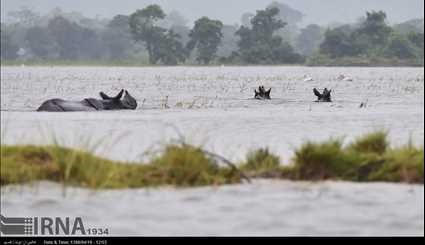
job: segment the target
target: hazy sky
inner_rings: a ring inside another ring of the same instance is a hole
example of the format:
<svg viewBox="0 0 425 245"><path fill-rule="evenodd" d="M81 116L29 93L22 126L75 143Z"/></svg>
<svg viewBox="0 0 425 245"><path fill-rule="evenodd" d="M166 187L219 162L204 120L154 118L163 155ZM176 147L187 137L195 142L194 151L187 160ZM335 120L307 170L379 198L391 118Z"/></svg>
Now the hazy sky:
<svg viewBox="0 0 425 245"><path fill-rule="evenodd" d="M44 14L55 7L59 7L66 12L73 11L78 11L89 17L110 17L117 14L128 14L139 8L142 8L149 4L154 3L160 4L166 12L176 10L185 16L188 20L192 21L200 17L205 16L222 20L225 24L232 24L239 23L241 15L246 12L255 12L255 10L263 8L274 0L1 0L1 7L2 21L6 17L6 13L11 10L16 10L23 6L26 6L39 13ZM423 18L424 14L424 0L276 0L279 2L285 3L305 14L303 24L316 23L323 25L336 22L353 22L359 17L364 15L366 10L384 10L389 18L390 23L395 23L414 18Z"/></svg>

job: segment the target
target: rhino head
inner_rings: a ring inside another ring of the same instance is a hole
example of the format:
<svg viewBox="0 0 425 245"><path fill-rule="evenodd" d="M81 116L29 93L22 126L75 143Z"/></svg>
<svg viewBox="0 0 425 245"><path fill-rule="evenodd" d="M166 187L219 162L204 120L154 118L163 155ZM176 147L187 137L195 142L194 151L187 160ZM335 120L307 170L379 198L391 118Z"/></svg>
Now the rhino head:
<svg viewBox="0 0 425 245"><path fill-rule="evenodd" d="M257 99L263 100L268 99L268 100L272 98L270 98L271 87L269 90L265 90L264 86L259 86L258 91L257 90L253 91L255 92L255 94L254 98Z"/></svg>
<svg viewBox="0 0 425 245"><path fill-rule="evenodd" d="M100 96L103 100L105 105L105 109L113 110L120 109L129 109L133 110L137 108L137 102L135 98L131 96L129 92L126 90L122 89L115 97L111 97L107 95L103 92L100 92Z"/></svg>
<svg viewBox="0 0 425 245"><path fill-rule="evenodd" d="M313 91L315 95L316 95L318 99L317 98L317 102L332 102L331 98L331 94L332 90L328 90L327 88L324 89L322 93L321 93L315 88L314 87Z"/></svg>

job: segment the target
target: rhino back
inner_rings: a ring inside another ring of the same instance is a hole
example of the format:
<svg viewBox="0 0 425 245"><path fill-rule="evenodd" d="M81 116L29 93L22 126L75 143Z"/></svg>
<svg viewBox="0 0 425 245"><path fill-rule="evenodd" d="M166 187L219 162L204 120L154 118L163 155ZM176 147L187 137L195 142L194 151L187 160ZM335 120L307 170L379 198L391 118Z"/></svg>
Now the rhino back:
<svg viewBox="0 0 425 245"><path fill-rule="evenodd" d="M93 107L88 103L85 100L81 101L67 101L60 99L53 99L46 101L36 110L39 111L57 112L72 111L96 111L96 108Z"/></svg>

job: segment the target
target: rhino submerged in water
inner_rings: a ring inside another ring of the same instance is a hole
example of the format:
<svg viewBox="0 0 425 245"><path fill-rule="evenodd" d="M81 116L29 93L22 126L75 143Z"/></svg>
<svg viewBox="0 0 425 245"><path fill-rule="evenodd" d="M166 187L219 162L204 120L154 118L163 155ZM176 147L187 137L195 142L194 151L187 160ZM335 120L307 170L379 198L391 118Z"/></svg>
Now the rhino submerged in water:
<svg viewBox="0 0 425 245"><path fill-rule="evenodd" d="M265 86L259 86L258 91L257 90L253 91L255 92L255 96L254 97L255 99L264 100L268 100L272 99L270 97L271 87L270 89L266 91L264 87Z"/></svg>
<svg viewBox="0 0 425 245"><path fill-rule="evenodd" d="M111 97L100 91L100 97L103 99L87 98L80 101L69 101L61 99L51 99L44 102L42 104L36 111L60 112L81 111L87 111L110 110L133 110L137 108L137 101L129 94L127 90L122 89L115 97Z"/></svg>
<svg viewBox="0 0 425 245"><path fill-rule="evenodd" d="M318 98L316 102L332 102L331 98L331 94L332 90L328 90L327 88L324 89L322 93L320 93L315 87L313 90L314 93L317 97Z"/></svg>

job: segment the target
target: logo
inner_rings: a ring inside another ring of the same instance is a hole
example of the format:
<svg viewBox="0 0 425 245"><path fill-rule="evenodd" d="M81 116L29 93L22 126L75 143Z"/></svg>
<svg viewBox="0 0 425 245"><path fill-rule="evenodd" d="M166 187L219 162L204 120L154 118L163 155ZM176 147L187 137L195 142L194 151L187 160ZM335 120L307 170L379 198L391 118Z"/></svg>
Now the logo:
<svg viewBox="0 0 425 245"><path fill-rule="evenodd" d="M92 235L109 235L109 228L85 228L83 221L81 217L70 218L70 217L22 217L6 217L0 214L0 233L4 235L15 235L32 236L43 235L41 236L50 235L68 235L72 236L77 235L77 236Z"/></svg>

